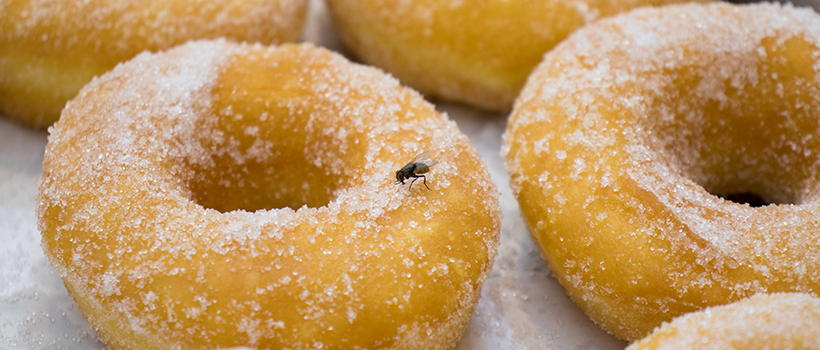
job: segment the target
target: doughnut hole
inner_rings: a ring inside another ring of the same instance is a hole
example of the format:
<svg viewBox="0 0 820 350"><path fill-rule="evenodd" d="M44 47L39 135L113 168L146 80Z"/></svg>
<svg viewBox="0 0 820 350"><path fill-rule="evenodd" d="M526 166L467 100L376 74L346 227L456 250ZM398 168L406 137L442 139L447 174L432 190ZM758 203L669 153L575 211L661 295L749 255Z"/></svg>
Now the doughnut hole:
<svg viewBox="0 0 820 350"><path fill-rule="evenodd" d="M366 138L354 128L342 124L340 118L312 117L316 114L335 113L326 106L331 103L303 89L313 82L319 84L322 77L310 72L321 69L322 61L306 69L298 68L300 63L293 60L270 64L258 54L247 57L237 57L220 76L212 95L211 112L219 117L209 125L202 125L202 137L199 141L208 154L207 159L188 159L187 166L194 171L188 184L194 201L202 206L224 212L241 209L248 211L278 208L322 207L332 200L340 189L353 185L363 169ZM295 76L293 71L305 72Z"/></svg>
<svg viewBox="0 0 820 350"><path fill-rule="evenodd" d="M775 203L769 203L759 196L753 193L744 192L742 193L731 193L723 195L719 194L714 194L726 200L741 204L746 204L752 207L760 207Z"/></svg>
<svg viewBox="0 0 820 350"><path fill-rule="evenodd" d="M723 76L707 76L692 65L665 70L661 73L674 79L649 114L658 118L644 118L642 127L648 128L648 142L668 165L712 194L737 203L761 206L772 204L800 204L813 199L808 194L817 192L815 165L820 161L820 140L816 136L820 131L820 113L813 101L818 92L815 84L809 84L815 80L813 53L818 49L799 35L779 43L773 38L765 38L760 46L765 50L765 57L759 67L730 66L734 70ZM725 62L713 62L704 66L724 66ZM688 52L692 56L701 55L696 52Z"/></svg>

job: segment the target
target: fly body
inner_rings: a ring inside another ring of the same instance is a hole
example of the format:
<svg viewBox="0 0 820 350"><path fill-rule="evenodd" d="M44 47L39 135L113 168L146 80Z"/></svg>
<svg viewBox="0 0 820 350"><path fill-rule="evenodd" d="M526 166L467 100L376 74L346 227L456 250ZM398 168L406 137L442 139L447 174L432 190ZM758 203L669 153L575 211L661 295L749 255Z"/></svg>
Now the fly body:
<svg viewBox="0 0 820 350"><path fill-rule="evenodd" d="M413 179L410 184L409 189L412 189L412 185L418 178L422 178L425 186L429 189L426 183L426 177L422 174L428 173L431 167L439 163L437 161L429 159L429 151L424 151L415 157L406 165L396 172L396 180L395 184L405 184L405 180Z"/></svg>

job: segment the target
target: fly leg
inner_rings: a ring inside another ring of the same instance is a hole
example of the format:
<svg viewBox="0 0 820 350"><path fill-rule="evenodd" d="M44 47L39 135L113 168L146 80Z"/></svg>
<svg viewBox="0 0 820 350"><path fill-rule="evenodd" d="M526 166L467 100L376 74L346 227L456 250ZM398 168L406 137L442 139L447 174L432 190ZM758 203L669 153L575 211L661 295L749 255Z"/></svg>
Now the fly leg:
<svg viewBox="0 0 820 350"><path fill-rule="evenodd" d="M412 190L412 186L415 181L419 178L422 178L425 186L429 191L429 188L426 183L426 178L424 175L414 174L412 175L410 175L414 178L411 182L409 187L408 190Z"/></svg>

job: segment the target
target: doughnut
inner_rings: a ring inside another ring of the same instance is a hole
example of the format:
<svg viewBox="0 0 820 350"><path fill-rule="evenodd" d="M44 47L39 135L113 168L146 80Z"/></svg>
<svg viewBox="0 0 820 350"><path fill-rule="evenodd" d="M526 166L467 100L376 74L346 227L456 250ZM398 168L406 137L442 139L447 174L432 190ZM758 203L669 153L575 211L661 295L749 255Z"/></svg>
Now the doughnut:
<svg viewBox="0 0 820 350"><path fill-rule="evenodd" d="M38 223L45 253L90 324L106 344L114 349L223 348L246 346L257 349L452 348L462 335L496 255L500 225L499 194L481 158L457 126L418 94L379 70L354 64L337 54L307 44L272 47L217 41L195 41L159 54L143 53L89 83L70 101L50 131L37 198ZM429 188L394 185L394 173L424 150L437 165L424 174Z"/></svg>
<svg viewBox="0 0 820 350"><path fill-rule="evenodd" d="M299 40L304 22L308 0L226 0L208 1L186 0L100 0L66 1L0 0L0 13L4 14L0 26L0 114L29 126L43 128L56 121L67 101L75 96L82 86L92 79L144 50L157 51L167 49L190 40L223 37L233 40L270 44Z"/></svg>
<svg viewBox="0 0 820 350"><path fill-rule="evenodd" d="M615 0L607 1L585 0L568 2L556 0L548 1L513 0L463 1L428 0L405 1L400 0L328 0L328 6L333 20L339 29L342 40L357 58L368 64L377 66L391 73L404 83L431 97L464 103L486 110L508 112L528 75L544 54L574 30L601 17L608 16L637 7L680 2L684 0Z"/></svg>
<svg viewBox="0 0 820 350"><path fill-rule="evenodd" d="M777 294L761 294L727 305L712 307L676 318L671 323L665 323L649 336L629 346L626 350L701 349L726 349L749 350L780 349L820 349L820 299L807 294L795 293L779 293Z"/></svg>
<svg viewBox="0 0 820 350"><path fill-rule="evenodd" d="M632 341L642 338L664 321L709 306L726 304L761 292L820 292L820 127L820 16L811 10L771 4L737 5L714 3L638 9L594 23L574 33L547 55L528 79L508 121L502 151L512 187L529 230L557 280L593 321L619 338ZM760 203L744 203L743 198L759 198Z"/></svg>

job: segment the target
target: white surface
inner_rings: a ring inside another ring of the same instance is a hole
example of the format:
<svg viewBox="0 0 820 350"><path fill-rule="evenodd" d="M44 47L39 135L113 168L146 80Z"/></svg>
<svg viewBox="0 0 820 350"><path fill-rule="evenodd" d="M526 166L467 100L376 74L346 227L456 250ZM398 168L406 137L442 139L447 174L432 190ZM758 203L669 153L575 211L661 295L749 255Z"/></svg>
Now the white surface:
<svg viewBox="0 0 820 350"><path fill-rule="evenodd" d="M46 140L46 133L30 130L4 119L0 119L0 349L100 349L104 346L97 341L94 333L86 324L81 314L67 292L61 280L48 263L40 247L40 236L36 226L35 209L35 196Z"/></svg>
<svg viewBox="0 0 820 350"><path fill-rule="evenodd" d="M508 184L509 179L500 157L501 138L505 125L505 116L482 113L462 106L439 104L440 110L447 112L474 144L487 164L493 180L502 192L501 205L504 214L500 251L492 271L482 290L482 297L458 349L623 349L627 344L619 341L596 326L572 303L556 280L550 277L550 272L531 240ZM40 236L36 226L35 197L47 133L30 130L0 117L0 349L104 349L68 294L59 277L48 264L40 247ZM313 7L305 36L306 40L345 53L322 4L313 0Z"/></svg>

